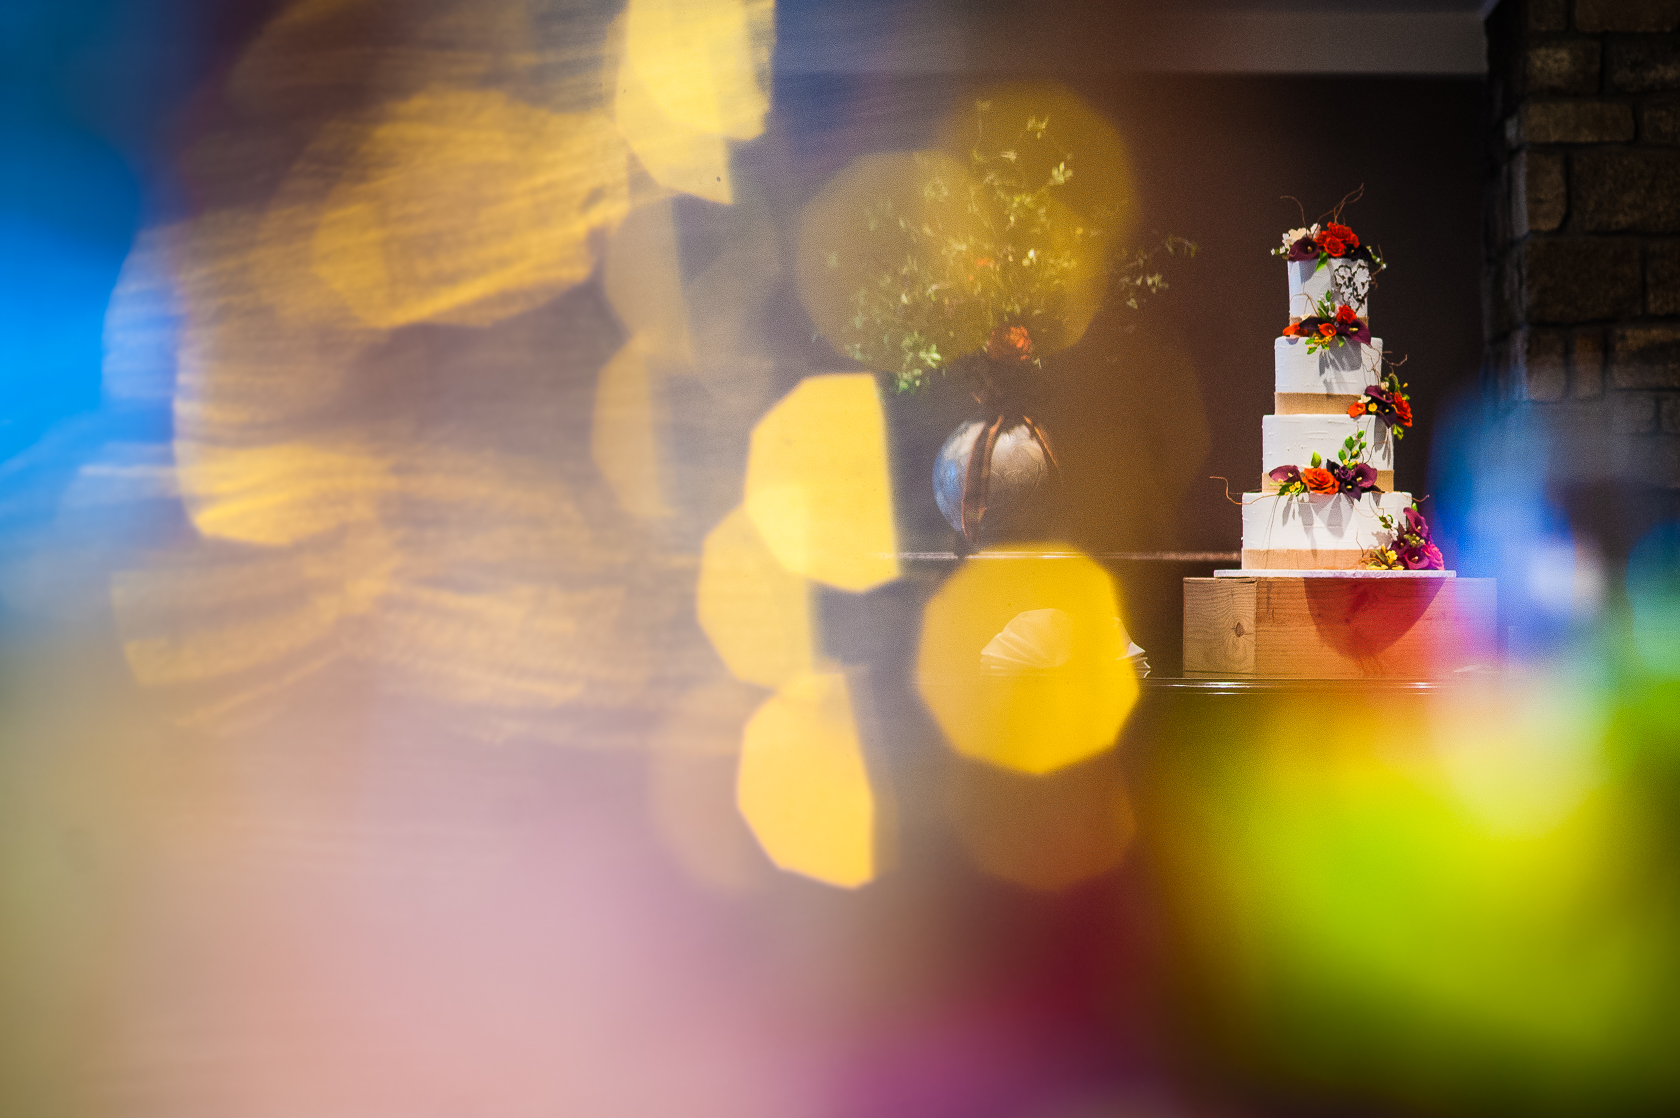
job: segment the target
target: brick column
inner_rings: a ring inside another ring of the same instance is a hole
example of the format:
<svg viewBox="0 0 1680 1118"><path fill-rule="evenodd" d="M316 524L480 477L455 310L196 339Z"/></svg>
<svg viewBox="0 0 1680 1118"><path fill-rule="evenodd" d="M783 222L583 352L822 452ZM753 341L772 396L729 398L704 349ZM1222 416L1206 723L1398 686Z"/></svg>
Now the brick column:
<svg viewBox="0 0 1680 1118"><path fill-rule="evenodd" d="M1582 481L1615 479L1680 489L1680 0L1501 0L1487 19L1493 128L1485 275L1488 392L1509 410L1544 421L1560 451L1553 461L1554 476L1566 470Z"/></svg>

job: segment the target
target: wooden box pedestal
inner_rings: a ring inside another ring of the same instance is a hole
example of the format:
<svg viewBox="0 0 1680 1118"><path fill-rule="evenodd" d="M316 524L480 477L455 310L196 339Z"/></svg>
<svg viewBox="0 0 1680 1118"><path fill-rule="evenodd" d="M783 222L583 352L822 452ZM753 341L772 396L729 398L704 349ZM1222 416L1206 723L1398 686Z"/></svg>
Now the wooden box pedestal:
<svg viewBox="0 0 1680 1118"><path fill-rule="evenodd" d="M1184 580L1184 673L1186 677L1253 678L1434 678L1473 668L1493 669L1497 661L1495 580L1448 577L1443 572L1235 571Z"/></svg>

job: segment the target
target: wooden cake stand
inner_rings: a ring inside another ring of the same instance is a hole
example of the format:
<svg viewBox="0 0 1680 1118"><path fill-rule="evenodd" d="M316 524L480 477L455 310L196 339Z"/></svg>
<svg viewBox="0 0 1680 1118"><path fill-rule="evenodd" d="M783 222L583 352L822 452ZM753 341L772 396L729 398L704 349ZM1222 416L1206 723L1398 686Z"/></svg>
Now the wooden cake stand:
<svg viewBox="0 0 1680 1118"><path fill-rule="evenodd" d="M1434 678L1497 666L1496 579L1460 579L1449 571L1281 570L1219 570L1210 578L1184 578L1184 674L1186 678L1337 679L1360 678Z"/></svg>

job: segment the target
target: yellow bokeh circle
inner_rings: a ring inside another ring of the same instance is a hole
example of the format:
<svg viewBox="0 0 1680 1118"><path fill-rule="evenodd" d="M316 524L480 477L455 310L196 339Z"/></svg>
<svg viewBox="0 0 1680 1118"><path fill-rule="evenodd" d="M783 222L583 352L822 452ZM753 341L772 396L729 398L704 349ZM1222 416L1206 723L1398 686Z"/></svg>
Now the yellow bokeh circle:
<svg viewBox="0 0 1680 1118"><path fill-rule="evenodd" d="M1110 575L1090 558L1054 544L1004 552L992 549L968 558L925 607L916 679L918 692L950 743L960 754L1016 771L1037 774L1052 772L1111 748L1139 693L1136 674L1126 659L1116 587ZM1058 623L1039 635L1016 619L1055 617Z"/></svg>

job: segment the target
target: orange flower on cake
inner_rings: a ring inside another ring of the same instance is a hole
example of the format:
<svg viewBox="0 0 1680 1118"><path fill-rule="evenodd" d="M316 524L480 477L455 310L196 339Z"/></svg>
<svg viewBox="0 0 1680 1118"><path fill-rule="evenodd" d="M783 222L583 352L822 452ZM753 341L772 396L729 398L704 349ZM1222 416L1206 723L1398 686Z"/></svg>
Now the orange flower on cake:
<svg viewBox="0 0 1680 1118"><path fill-rule="evenodd" d="M1334 494L1339 491L1340 486L1336 478L1326 469L1315 467L1307 467L1300 471L1301 478L1310 493L1323 494Z"/></svg>

